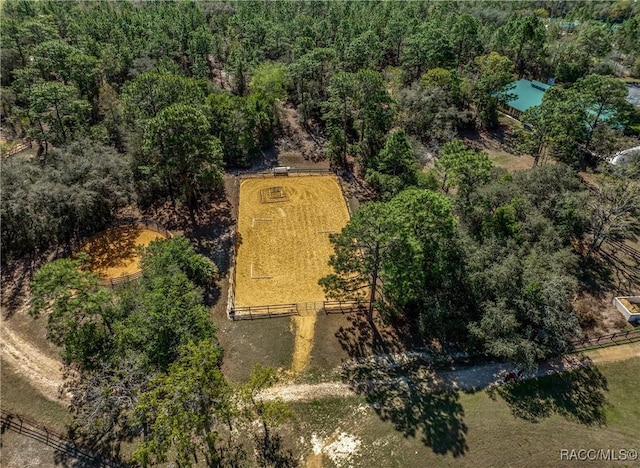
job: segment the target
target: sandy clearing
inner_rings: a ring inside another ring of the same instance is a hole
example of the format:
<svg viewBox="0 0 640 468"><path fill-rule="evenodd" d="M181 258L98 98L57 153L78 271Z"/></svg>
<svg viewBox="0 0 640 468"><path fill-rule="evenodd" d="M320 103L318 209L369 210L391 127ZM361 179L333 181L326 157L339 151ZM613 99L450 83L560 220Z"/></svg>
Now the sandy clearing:
<svg viewBox="0 0 640 468"><path fill-rule="evenodd" d="M333 250L328 233L340 231L348 221L349 215L340 186L335 176L290 176L290 177L244 178L240 184L238 226L238 240L235 271L235 306L259 306L277 304L307 303L325 300L324 291L318 284L318 280L332 271L327 262Z"/></svg>
<svg viewBox="0 0 640 468"><path fill-rule="evenodd" d="M292 362L290 370L292 374L296 375L303 371L309 363L312 348L313 348L315 329L315 325L317 317L315 314L304 316L292 316L291 321L294 334L294 349L292 358Z"/></svg>
<svg viewBox="0 0 640 468"><path fill-rule="evenodd" d="M147 247L152 240L166 238L163 234L135 225L127 225L112 228L101 232L89 238L79 250L91 255L91 269L102 278L115 278L139 272L140 268L137 247Z"/></svg>
<svg viewBox="0 0 640 468"><path fill-rule="evenodd" d="M322 466L322 455L327 456L336 467L349 466L350 458L358 452L362 444L360 439L356 436L336 429L330 436L325 439L321 438L318 434L313 433L311 439L312 451L307 456L305 462L306 468L314 468Z"/></svg>
<svg viewBox="0 0 640 468"><path fill-rule="evenodd" d="M316 399L347 397L353 397L357 395L348 384L337 382L325 382L316 384L280 384L262 391L260 397L266 400L272 400L280 397L284 402L308 401Z"/></svg>
<svg viewBox="0 0 640 468"><path fill-rule="evenodd" d="M502 382L506 373L512 370L512 365L507 363L494 363L444 371L430 372L428 378L433 384L433 391L445 388L450 388L456 390L479 390ZM535 373L527 378L539 377L559 372L570 371L585 365L620 361L640 356L640 342L621 345L585 352L583 359L578 355L570 355L563 358L551 359L540 365ZM261 397L268 400L278 398L286 402L311 401L317 399L331 398L354 397L358 395L349 384L338 382L326 382L317 384L301 384L277 385L262 392ZM360 388L385 382L369 381L365 382L353 382ZM394 379L398 385L406 385L410 380L406 377L399 377Z"/></svg>

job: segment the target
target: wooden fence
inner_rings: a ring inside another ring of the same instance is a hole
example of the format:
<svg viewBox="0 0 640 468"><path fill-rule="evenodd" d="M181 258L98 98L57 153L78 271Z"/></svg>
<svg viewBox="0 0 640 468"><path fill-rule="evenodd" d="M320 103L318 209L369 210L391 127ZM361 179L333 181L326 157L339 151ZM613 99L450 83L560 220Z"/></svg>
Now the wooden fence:
<svg viewBox="0 0 640 468"><path fill-rule="evenodd" d="M1 431L11 430L18 433L40 442L55 449L55 450L80 461L85 464L102 467L109 467L118 468L128 466L122 463L107 459L90 451L83 447L79 447L76 442L48 428L19 415L2 410L1 413Z"/></svg>
<svg viewBox="0 0 640 468"><path fill-rule="evenodd" d="M640 263L640 251L626 244L621 240L612 239L611 237L607 236L605 238L605 242L611 246L615 251L621 251L633 258Z"/></svg>
<svg viewBox="0 0 640 468"><path fill-rule="evenodd" d="M323 304L322 311L326 314L335 314L340 313L342 314L356 312L367 312L369 303L366 301L324 301Z"/></svg>
<svg viewBox="0 0 640 468"><path fill-rule="evenodd" d="M640 328L636 328L634 329L601 336L594 338L587 338L575 341L569 343L573 351L579 351L594 348L606 347L607 346L625 344L640 341Z"/></svg>
<svg viewBox="0 0 640 468"><path fill-rule="evenodd" d="M98 278L98 284L102 286L112 288L110 289L115 289L132 281L134 281L142 277L142 271L135 273L114 278Z"/></svg>
<svg viewBox="0 0 640 468"><path fill-rule="evenodd" d="M261 306L229 307L228 311L228 315L231 320L249 320L271 318L296 315L303 316L322 314L342 314L367 311L368 306L368 302L358 301L317 301L319 302L296 303L267 305Z"/></svg>
<svg viewBox="0 0 640 468"><path fill-rule="evenodd" d="M229 311L229 317L233 320L249 320L280 317L295 315L299 315L297 304L282 304L274 305L256 306L234 307Z"/></svg>
<svg viewBox="0 0 640 468"><path fill-rule="evenodd" d="M32 143L30 140L28 141L23 140L22 142L2 152L2 156L4 157L8 157L21 152L27 149L32 147Z"/></svg>
<svg viewBox="0 0 640 468"><path fill-rule="evenodd" d="M336 175L336 172L330 169L314 168L296 168L292 167L287 170L286 174L278 173L279 174L274 173L272 169L261 170L257 171L251 170L238 170L234 171L234 176L242 178L262 178L275 177L284 175L299 176L328 175Z"/></svg>

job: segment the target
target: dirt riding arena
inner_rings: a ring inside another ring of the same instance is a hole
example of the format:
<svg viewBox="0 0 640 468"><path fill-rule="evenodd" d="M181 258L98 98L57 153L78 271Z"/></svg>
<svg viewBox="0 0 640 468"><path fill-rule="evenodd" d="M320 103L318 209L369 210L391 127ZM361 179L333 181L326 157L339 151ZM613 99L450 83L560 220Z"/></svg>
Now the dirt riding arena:
<svg viewBox="0 0 640 468"><path fill-rule="evenodd" d="M138 247L146 247L151 241L159 238L163 239L168 236L155 229L136 224L115 227L101 232L88 239L79 250L88 254L91 258L91 269L102 278L113 279L133 274L140 271Z"/></svg>
<svg viewBox="0 0 640 468"><path fill-rule="evenodd" d="M348 221L349 215L341 188L335 176L320 176L245 178L240 183L234 301L236 307L259 306L274 304L298 304L326 300L323 291L317 280L331 272L328 261L333 249L329 241L329 233L338 233Z"/></svg>

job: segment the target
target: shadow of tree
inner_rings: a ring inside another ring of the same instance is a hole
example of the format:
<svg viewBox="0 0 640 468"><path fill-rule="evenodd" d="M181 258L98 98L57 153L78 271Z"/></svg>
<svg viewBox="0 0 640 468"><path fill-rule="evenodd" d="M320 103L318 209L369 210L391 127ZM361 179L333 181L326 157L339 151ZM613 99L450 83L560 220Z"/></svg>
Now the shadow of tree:
<svg viewBox="0 0 640 468"><path fill-rule="evenodd" d="M558 414L568 420L589 426L606 424L605 415L607 383L606 379L595 366L589 366L570 371L507 385L492 389L489 393L492 398L499 396L509 405L513 415L522 419L533 422L537 422L554 414Z"/></svg>
<svg viewBox="0 0 640 468"><path fill-rule="evenodd" d="M393 353L405 351L411 347L411 336L402 336L403 328L399 328L394 324L385 324L379 317L375 317L373 322L370 322L363 314L357 313L347 315L348 326L341 326L335 334L343 350L352 358L359 358L368 356L378 353Z"/></svg>
<svg viewBox="0 0 640 468"><path fill-rule="evenodd" d="M99 435L92 436L80 433L74 427L70 427L67 434L68 438L74 442L74 447L82 447L82 451L78 454L76 451L67 449L60 447L56 450L55 457L56 463L66 466L72 467L95 466L127 466L122 452L123 444L131 444L139 434L126 433L119 431L114 432L110 431Z"/></svg>
<svg viewBox="0 0 640 468"><path fill-rule="evenodd" d="M449 453L456 457L464 454L468 448L465 436L468 429L463 420L464 411L459 401L459 395L456 391L439 388L431 368L424 363L414 361L409 363L398 363L389 358L372 360L343 367L343 378L358 393L364 395L382 420L391 422L396 429L408 437L421 437L424 444L432 449L434 453L441 454Z"/></svg>
<svg viewBox="0 0 640 468"><path fill-rule="evenodd" d="M248 463L248 459L246 451L242 447L238 446L233 446L227 448L223 450L218 450L218 455L219 457L216 461L216 466L222 468L228 467L230 468L234 468L242 466L246 466Z"/></svg>
<svg viewBox="0 0 640 468"><path fill-rule="evenodd" d="M77 457L71 452L63 450L56 450L54 457L55 464L64 468L78 468L101 467L108 466L105 460Z"/></svg>
<svg viewBox="0 0 640 468"><path fill-rule="evenodd" d="M212 260L218 268L220 277L224 277L229 271L233 259L230 254L232 247L236 241L233 234L233 206L225 196L221 195L202 203L195 215L196 224L193 224L187 207L181 204L174 205L168 201L159 202L151 206L143 213L145 217L151 219L175 233L181 234L190 240L196 252ZM205 290L205 305L212 306L218 302L221 292L220 287L217 285Z"/></svg>
<svg viewBox="0 0 640 468"><path fill-rule="evenodd" d="M268 433L266 437L262 435L255 435L255 442L257 450L257 461L259 466L269 466L287 468L299 467L299 462L294 456L292 450L284 448L282 438L278 433Z"/></svg>
<svg viewBox="0 0 640 468"><path fill-rule="evenodd" d="M127 264L133 257L137 255L137 245L136 241L143 229L137 225L130 225L128 226L120 226L103 231L89 238L79 250L85 252L91 257L91 269L101 276L105 276L107 269L121 267Z"/></svg>
<svg viewBox="0 0 640 468"><path fill-rule="evenodd" d="M231 209L229 203L225 201L220 201L205 212L198 212L198 224L189 226L184 229L184 234L191 242L196 252L212 260L218 268L220 277L224 277L229 272L233 259L230 254L235 241L232 227L234 222L231 216ZM218 285L205 290L205 303L209 306L216 304L220 298L221 291Z"/></svg>
<svg viewBox="0 0 640 468"><path fill-rule="evenodd" d="M604 262L598 261L590 256L581 256L579 262L579 274L578 279L583 287L594 293L601 293L608 290L612 287L612 273L609 267Z"/></svg>

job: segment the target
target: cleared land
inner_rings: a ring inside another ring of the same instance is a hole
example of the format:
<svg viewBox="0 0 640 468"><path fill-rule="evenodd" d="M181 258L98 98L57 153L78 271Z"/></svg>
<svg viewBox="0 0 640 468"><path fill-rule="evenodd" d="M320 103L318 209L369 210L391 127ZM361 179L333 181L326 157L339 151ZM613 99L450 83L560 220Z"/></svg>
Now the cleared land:
<svg viewBox="0 0 640 468"><path fill-rule="evenodd" d="M339 232L348 221L349 215L339 184L334 176L310 176L306 177L277 177L242 179L239 196L238 235L235 274L235 306L254 306L313 302L326 300L323 291L317 280L332 272L327 263L332 252L328 234Z"/></svg>
<svg viewBox="0 0 640 468"><path fill-rule="evenodd" d="M111 228L91 237L79 250L85 252L92 258L91 269L101 277L110 279L132 274L140 271L139 259L137 247L145 247L153 240L166 237L162 234L136 225L129 225Z"/></svg>
<svg viewBox="0 0 640 468"><path fill-rule="evenodd" d="M640 357L619 362L607 363L579 371L546 377L491 391L424 394L420 392L420 378L407 387L397 385L398 390L381 395L374 390L356 397L318 400L291 404L297 416L296 420L288 425L285 437L309 466L366 467L373 465L402 467L415 466L498 466L539 467L579 466L581 462L560 460L561 449L637 449L639 432L637 422L640 417L640 408L630 395L638 385ZM600 461L590 463L594 466L637 466L637 461Z"/></svg>

